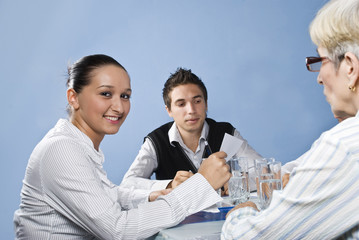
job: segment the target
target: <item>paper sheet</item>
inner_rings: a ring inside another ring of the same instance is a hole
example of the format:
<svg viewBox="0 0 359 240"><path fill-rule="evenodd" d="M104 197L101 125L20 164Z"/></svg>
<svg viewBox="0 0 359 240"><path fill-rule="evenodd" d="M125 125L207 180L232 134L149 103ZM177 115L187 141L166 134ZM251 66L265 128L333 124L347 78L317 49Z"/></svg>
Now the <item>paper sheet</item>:
<svg viewBox="0 0 359 240"><path fill-rule="evenodd" d="M226 159L226 161L230 160L239 150L240 149L242 144L243 144L243 140L237 138L229 134L225 133L220 150L226 152L227 156L225 159Z"/></svg>

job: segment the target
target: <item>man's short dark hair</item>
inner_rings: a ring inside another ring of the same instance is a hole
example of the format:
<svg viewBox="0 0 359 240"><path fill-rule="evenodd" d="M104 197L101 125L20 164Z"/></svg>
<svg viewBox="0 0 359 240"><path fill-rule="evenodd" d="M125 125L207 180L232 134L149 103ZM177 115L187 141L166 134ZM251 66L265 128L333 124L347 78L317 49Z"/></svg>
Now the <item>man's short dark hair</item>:
<svg viewBox="0 0 359 240"><path fill-rule="evenodd" d="M163 90L163 98L164 102L168 109L171 109L171 103L170 92L176 87L181 85L190 84L194 84L198 86L201 90L203 94L205 102L207 103L207 97L208 99L207 90L204 84L200 78L193 73L192 73L190 69L178 68L175 73L171 74L167 81L165 82Z"/></svg>

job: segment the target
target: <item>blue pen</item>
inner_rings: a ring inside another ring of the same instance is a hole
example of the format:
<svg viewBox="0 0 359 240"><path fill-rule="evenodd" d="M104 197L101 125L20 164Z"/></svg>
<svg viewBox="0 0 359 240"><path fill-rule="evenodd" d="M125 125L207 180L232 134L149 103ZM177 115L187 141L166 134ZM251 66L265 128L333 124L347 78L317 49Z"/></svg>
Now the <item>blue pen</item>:
<svg viewBox="0 0 359 240"><path fill-rule="evenodd" d="M207 153L208 157L212 154L211 148L210 147L207 141L206 140L204 141L205 145L205 149Z"/></svg>

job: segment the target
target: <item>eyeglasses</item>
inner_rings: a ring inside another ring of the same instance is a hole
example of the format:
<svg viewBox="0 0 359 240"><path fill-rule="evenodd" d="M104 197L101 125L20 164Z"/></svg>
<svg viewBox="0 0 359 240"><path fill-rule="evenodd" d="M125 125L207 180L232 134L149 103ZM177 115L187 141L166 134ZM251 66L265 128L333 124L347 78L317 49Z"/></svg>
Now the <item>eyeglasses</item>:
<svg viewBox="0 0 359 240"><path fill-rule="evenodd" d="M326 60L331 60L327 57L306 57L306 64L308 71L315 72L319 72L323 61Z"/></svg>

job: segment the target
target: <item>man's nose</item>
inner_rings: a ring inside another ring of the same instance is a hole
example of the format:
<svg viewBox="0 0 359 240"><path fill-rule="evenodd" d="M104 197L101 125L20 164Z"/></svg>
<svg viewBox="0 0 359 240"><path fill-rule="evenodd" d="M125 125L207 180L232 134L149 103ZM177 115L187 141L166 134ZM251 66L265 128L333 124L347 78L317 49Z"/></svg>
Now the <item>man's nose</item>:
<svg viewBox="0 0 359 240"><path fill-rule="evenodd" d="M195 112L195 104L190 102L190 103L187 104L187 110L190 114L191 113Z"/></svg>

